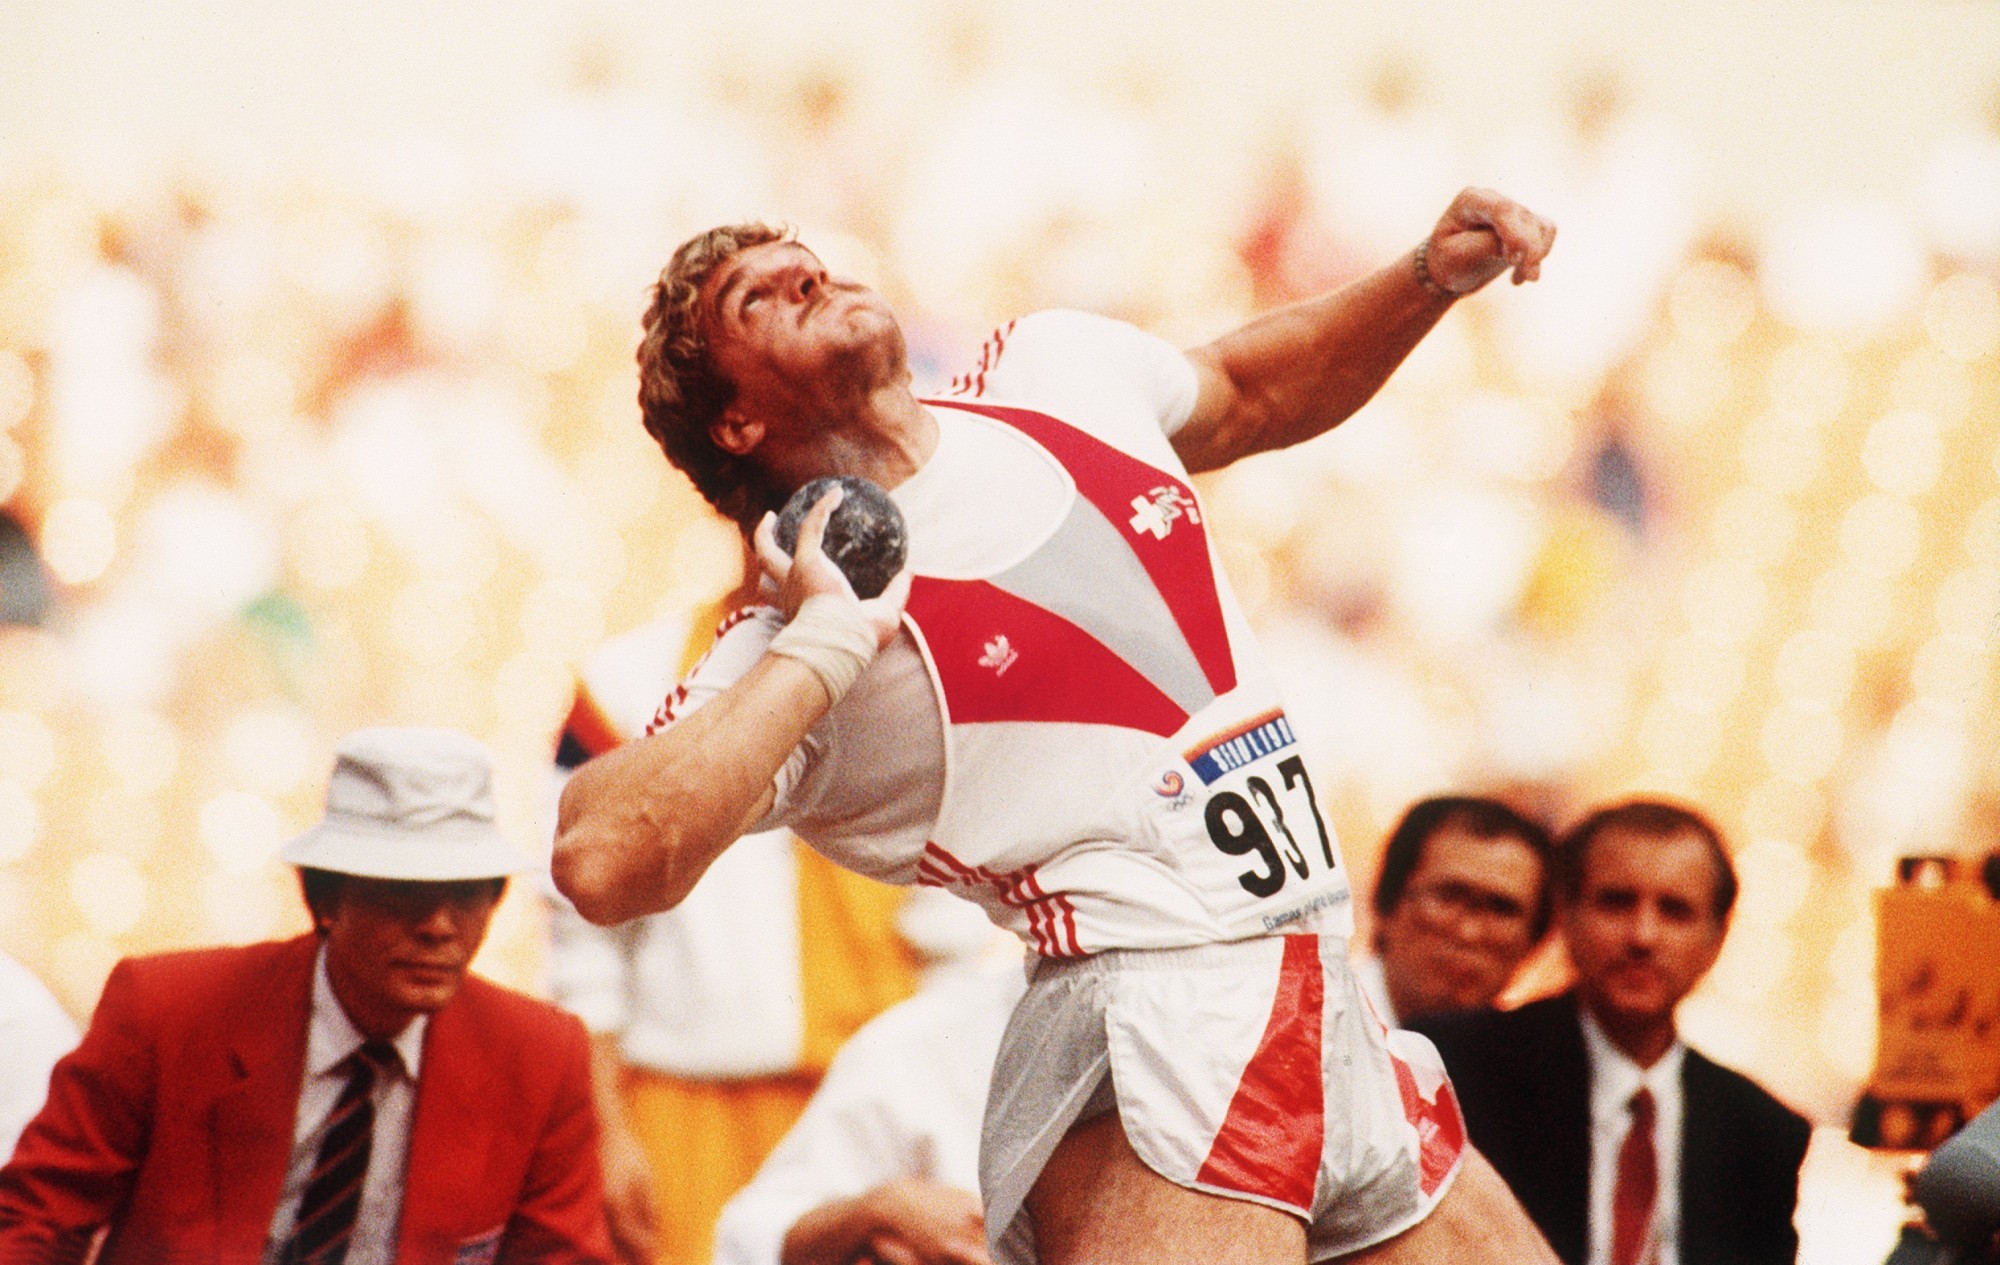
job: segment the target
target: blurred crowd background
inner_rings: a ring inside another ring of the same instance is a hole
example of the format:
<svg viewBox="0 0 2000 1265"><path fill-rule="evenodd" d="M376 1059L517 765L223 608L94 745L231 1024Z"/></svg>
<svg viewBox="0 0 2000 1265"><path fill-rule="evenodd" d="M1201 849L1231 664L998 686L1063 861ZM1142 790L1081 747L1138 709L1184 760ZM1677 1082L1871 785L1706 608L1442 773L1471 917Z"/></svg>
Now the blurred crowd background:
<svg viewBox="0 0 2000 1265"><path fill-rule="evenodd" d="M1204 482L1238 592L1275 656L1357 875L1409 800L1438 790L1499 788L1558 819L1588 799L1656 790L1704 805L1736 845L1744 895L1722 963L1683 1013L1690 1039L1828 1123L1843 1123L1874 1053L1872 896L1903 853L1979 854L2000 845L1995 642L2000 633L2000 10L1989 4L1568 5L1393 7L1019 4L408 6L25 0L0 18L0 943L84 1014L118 955L304 928L278 843L314 820L335 737L368 722L456 724L494 747L510 832L546 850L548 765L580 660L605 638L728 589L738 547L640 431L631 358L645 289L676 242L715 221L760 217L793 223L833 267L878 284L904 315L920 380L944 386L996 321L1047 305L1102 310L1190 345L1408 250L1462 184L1491 184L1557 220L1563 235L1540 285L1463 302L1378 400L1334 436ZM484 969L536 988L542 911L517 890L496 922Z"/></svg>

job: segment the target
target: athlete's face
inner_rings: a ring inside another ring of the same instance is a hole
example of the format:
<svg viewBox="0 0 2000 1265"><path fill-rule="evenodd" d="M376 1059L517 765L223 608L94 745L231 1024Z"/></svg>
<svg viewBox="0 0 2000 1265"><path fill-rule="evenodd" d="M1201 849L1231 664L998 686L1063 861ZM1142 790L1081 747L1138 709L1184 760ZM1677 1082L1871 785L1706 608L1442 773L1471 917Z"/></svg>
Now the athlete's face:
<svg viewBox="0 0 2000 1265"><path fill-rule="evenodd" d="M892 312L879 294L858 282L830 274L814 254L795 242L772 242L743 250L718 267L703 287L702 304L713 363L736 391L718 440L732 451L744 451L724 436L749 421L765 432L790 425L811 425L838 410L838 404L907 378L904 339Z"/></svg>
<svg viewBox="0 0 2000 1265"><path fill-rule="evenodd" d="M1691 832L1660 838L1607 829L1589 842L1577 897L1564 911L1564 929L1584 1001L1602 1018L1627 1024L1655 1024L1670 1020L1675 1007L1717 960L1727 926L1715 907L1718 873L1707 843Z"/></svg>
<svg viewBox="0 0 2000 1265"><path fill-rule="evenodd" d="M1377 937L1388 991L1401 1019L1491 1004L1535 945L1534 924L1545 879L1542 861L1527 843L1510 836L1480 838L1456 826L1447 826L1425 841L1416 867L1396 905L1382 921Z"/></svg>

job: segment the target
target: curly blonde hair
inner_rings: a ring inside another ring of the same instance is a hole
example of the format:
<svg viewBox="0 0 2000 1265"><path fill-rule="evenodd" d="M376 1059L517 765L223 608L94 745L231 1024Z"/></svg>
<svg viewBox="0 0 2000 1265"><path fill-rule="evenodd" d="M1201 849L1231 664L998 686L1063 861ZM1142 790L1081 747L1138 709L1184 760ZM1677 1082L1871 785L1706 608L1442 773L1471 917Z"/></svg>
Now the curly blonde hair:
<svg viewBox="0 0 2000 1265"><path fill-rule="evenodd" d="M773 490L754 464L717 446L709 432L733 398L734 386L713 366L699 303L701 290L716 270L747 248L793 239L793 231L758 222L715 227L683 243L675 252L653 288L642 324L644 333L636 355L640 380L638 398L645 427L673 466L685 472L710 505L748 531L766 510L777 508Z"/></svg>

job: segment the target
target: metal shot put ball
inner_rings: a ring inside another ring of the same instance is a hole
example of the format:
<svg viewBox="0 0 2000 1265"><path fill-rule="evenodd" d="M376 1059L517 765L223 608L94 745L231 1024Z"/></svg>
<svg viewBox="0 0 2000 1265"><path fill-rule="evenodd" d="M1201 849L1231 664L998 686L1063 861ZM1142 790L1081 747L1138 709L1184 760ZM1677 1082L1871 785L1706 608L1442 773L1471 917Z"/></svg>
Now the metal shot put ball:
<svg viewBox="0 0 2000 1265"><path fill-rule="evenodd" d="M776 542L789 554L795 553L801 524L811 507L835 485L844 489L844 497L832 513L822 537L822 550L846 576L857 596L865 600L879 595L904 565L907 558L907 534L903 514L880 486L859 476L830 476L813 480L796 491L781 509L775 527Z"/></svg>

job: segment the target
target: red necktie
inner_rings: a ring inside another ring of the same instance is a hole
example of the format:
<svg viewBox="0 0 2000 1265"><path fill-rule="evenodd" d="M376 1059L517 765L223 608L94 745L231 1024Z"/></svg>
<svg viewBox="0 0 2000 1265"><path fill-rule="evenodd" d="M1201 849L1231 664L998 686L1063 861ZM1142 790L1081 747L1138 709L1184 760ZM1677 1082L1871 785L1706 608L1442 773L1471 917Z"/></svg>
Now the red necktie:
<svg viewBox="0 0 2000 1265"><path fill-rule="evenodd" d="M1655 1104L1649 1089L1641 1087L1630 1100L1631 1124L1618 1156L1612 1207L1611 1265L1639 1265L1646 1247L1657 1196L1658 1176L1654 1138Z"/></svg>

